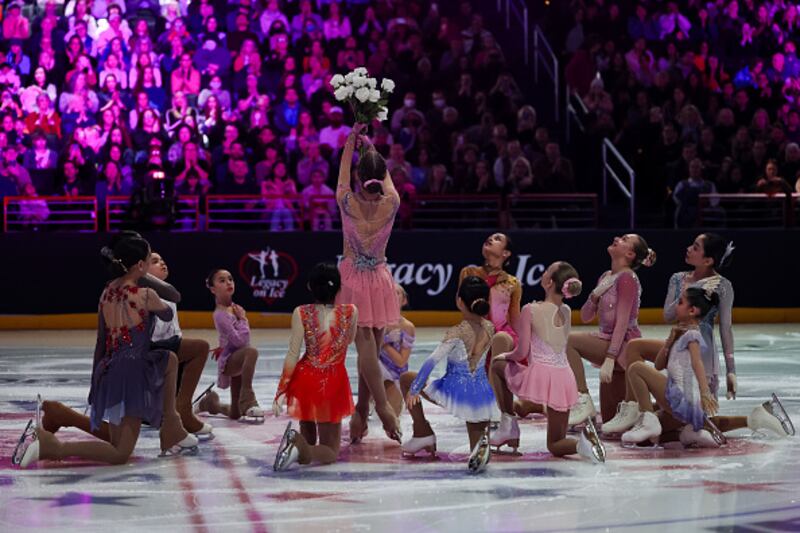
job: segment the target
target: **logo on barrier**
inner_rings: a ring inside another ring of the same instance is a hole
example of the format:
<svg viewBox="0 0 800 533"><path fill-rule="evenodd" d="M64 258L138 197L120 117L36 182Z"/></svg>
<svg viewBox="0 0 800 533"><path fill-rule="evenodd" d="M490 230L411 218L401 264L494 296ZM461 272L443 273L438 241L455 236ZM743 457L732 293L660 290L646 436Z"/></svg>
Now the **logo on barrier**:
<svg viewBox="0 0 800 533"><path fill-rule="evenodd" d="M268 305L285 297L287 289L296 280L298 273L298 268L295 259L287 253L278 251L270 247L254 252L249 252L242 256L239 263L239 270L241 277L251 286L253 298L262 298Z"/></svg>

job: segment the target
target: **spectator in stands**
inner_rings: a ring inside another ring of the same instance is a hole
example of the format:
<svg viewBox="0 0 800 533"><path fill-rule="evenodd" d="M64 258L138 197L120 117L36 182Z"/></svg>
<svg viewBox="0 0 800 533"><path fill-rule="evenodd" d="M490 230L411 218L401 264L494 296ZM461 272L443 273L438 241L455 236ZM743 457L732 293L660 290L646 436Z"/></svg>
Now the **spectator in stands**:
<svg viewBox="0 0 800 533"><path fill-rule="evenodd" d="M328 115L329 125L320 130L319 139L320 144L328 147L330 151L329 155L335 157L336 153L343 147L347 136L351 129L343 123L344 117L342 108L338 106L334 106L330 108Z"/></svg>
<svg viewBox="0 0 800 533"><path fill-rule="evenodd" d="M676 205L675 214L675 228L681 228L694 227L697 221L701 194L717 194L716 186L711 182L704 179L702 162L698 157L690 160L688 178L677 183L673 195L673 199ZM719 199L711 200L711 205L715 207L719 204Z"/></svg>
<svg viewBox="0 0 800 533"><path fill-rule="evenodd" d="M319 170L314 170L311 175L311 183L302 190L303 204L306 211L306 217L310 228L316 231L320 230L327 231L331 230L333 226L333 220L336 214L336 204L333 190L325 184L328 176Z"/></svg>
<svg viewBox="0 0 800 533"><path fill-rule="evenodd" d="M3 37L5 40L18 39L25 40L30 37L30 26L28 21L21 13L23 2L16 0L7 5L3 20Z"/></svg>
<svg viewBox="0 0 800 533"><path fill-rule="evenodd" d="M777 160L770 159L766 162L764 175L757 181L755 191L761 193L765 193L770 195L777 194L792 194L792 187L785 179L778 174L779 169Z"/></svg>
<svg viewBox="0 0 800 533"><path fill-rule="evenodd" d="M319 142L313 141L308 143L305 157L298 162L297 167L297 181L303 187L310 185L312 173L317 170L323 172L326 177L329 176L329 163L321 156Z"/></svg>
<svg viewBox="0 0 800 533"><path fill-rule="evenodd" d="M40 132L48 136L52 136L61 139L61 120L59 115L52 107L52 102L47 92L42 92L37 96L36 101L37 110L28 115L25 119L26 133L31 134L36 132Z"/></svg>
<svg viewBox="0 0 800 533"><path fill-rule="evenodd" d="M266 216L270 221L270 231L292 231L295 227L295 220L296 214L293 206L296 199L292 198L298 194L295 182L288 176L285 162L280 161L275 165L271 177L261 183L261 193L265 198L264 203L267 211Z"/></svg>
<svg viewBox="0 0 800 533"><path fill-rule="evenodd" d="M237 195L254 195L259 193L258 189L255 183L250 177L250 171L248 163L244 157L231 157L228 161L227 167L229 172L220 188L220 194Z"/></svg>
<svg viewBox="0 0 800 533"><path fill-rule="evenodd" d="M32 183L28 183L23 187L22 195L27 199L19 201L19 217L25 224L29 224L35 228L36 224L45 221L49 217L50 211L46 201L42 199L37 199L39 195Z"/></svg>
<svg viewBox="0 0 800 533"><path fill-rule="evenodd" d="M38 170L51 170L57 167L58 158L57 153L47 147L47 137L41 132L37 132L32 137L32 148L25 152L23 161L23 165L29 173Z"/></svg>
<svg viewBox="0 0 800 533"><path fill-rule="evenodd" d="M573 167L572 163L569 159L562 156L560 152L560 146L554 142L549 142L545 148L545 157L539 159L533 168L534 181L542 186L543 191L554 193L574 193L576 189Z"/></svg>
<svg viewBox="0 0 800 533"><path fill-rule="evenodd" d="M80 196L84 196L94 191L94 184L91 185L91 189L80 177L77 164L73 160L68 160L63 163L62 171L63 173L63 178L61 182L60 191L59 195L70 197Z"/></svg>

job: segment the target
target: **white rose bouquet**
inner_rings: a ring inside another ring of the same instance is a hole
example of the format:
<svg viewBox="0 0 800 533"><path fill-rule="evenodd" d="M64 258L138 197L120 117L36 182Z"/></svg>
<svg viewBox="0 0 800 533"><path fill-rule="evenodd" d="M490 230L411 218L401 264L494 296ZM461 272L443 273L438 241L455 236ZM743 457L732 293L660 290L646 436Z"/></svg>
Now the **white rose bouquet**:
<svg viewBox="0 0 800 533"><path fill-rule="evenodd" d="M384 77L378 89L378 83L376 79L368 76L366 68L360 67L345 75L337 74L332 77L330 83L334 91L334 95L337 101L349 103L357 123L369 124L374 119L381 121L388 119L388 111L387 104L389 96L395 88L395 83L390 79Z"/></svg>

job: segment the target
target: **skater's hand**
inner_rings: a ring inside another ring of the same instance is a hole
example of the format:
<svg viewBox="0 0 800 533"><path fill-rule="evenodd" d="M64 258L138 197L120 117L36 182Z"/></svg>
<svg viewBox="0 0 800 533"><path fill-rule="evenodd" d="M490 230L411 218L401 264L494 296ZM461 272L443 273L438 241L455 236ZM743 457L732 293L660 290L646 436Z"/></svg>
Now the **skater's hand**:
<svg viewBox="0 0 800 533"><path fill-rule="evenodd" d="M218 360L222 352L222 347L218 347L210 351L211 355L214 360Z"/></svg>
<svg viewBox="0 0 800 533"><path fill-rule="evenodd" d="M701 394L701 403L703 410L708 416L712 416L716 414L718 409L718 404L717 400L710 391L708 391Z"/></svg>
<svg viewBox="0 0 800 533"><path fill-rule="evenodd" d="M668 351L677 339L678 340L686 331L686 329L676 326L671 329L671 330L669 335L665 342L666 347Z"/></svg>
<svg viewBox="0 0 800 533"><path fill-rule="evenodd" d="M736 399L737 387L737 379L735 373L728 373L727 376L727 396L726 394L727 399Z"/></svg>
<svg viewBox="0 0 800 533"><path fill-rule="evenodd" d="M600 377L601 383L610 383L612 380L615 362L615 359L607 357L604 361L600 369Z"/></svg>
<svg viewBox="0 0 800 533"><path fill-rule="evenodd" d="M246 313L245 311L240 305L236 304L232 304L232 310L235 317L239 320L244 320L246 317Z"/></svg>
<svg viewBox="0 0 800 533"><path fill-rule="evenodd" d="M273 413L276 418L281 415L283 411L283 406L285 405L286 401L285 395L281 394L273 400L272 409Z"/></svg>
<svg viewBox="0 0 800 533"><path fill-rule="evenodd" d="M417 393L416 395L409 392L406 397L406 403L407 407L409 410L413 407L420 402L420 397Z"/></svg>

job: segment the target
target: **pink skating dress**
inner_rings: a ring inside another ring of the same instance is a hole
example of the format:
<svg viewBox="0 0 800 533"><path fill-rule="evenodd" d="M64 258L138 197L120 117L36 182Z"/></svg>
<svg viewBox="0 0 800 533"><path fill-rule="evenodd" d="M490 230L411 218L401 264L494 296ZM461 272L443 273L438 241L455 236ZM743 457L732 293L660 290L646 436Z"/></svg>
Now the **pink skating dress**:
<svg viewBox="0 0 800 533"><path fill-rule="evenodd" d="M577 403L578 395L575 377L569 365L566 353L567 340L571 329L571 309L566 305L558 306L548 302L537 302L525 306L521 312L520 323L520 335L518 348L505 356L508 361L505 372L506 381L511 392L519 398L543 405L557 411L568 411ZM564 321L563 326L556 326L555 321L560 312Z"/></svg>
<svg viewBox="0 0 800 533"><path fill-rule="evenodd" d="M386 264L385 251L400 203L399 195L392 189L375 201L367 201L351 191L340 186L337 196L337 200L341 213L344 242L343 251L344 258L339 265L341 280L341 289L336 299L336 304L354 304L358 310L358 327L382 328L400 321L399 305L394 287L394 280Z"/></svg>
<svg viewBox="0 0 800 533"><path fill-rule="evenodd" d="M627 270L612 274L609 270L601 276L592 294L599 297L597 305L593 304L591 296L581 309L581 318L583 322L590 322L596 315L599 319L599 331L596 336L610 342L607 353L615 357L618 365L625 369L624 349L628 341L642 337L638 324L638 317L642 288L637 276L634 271Z"/></svg>

